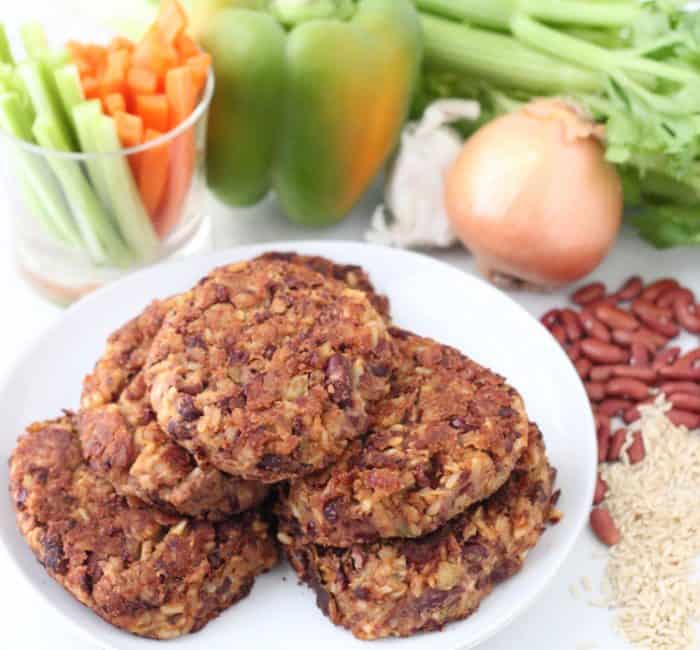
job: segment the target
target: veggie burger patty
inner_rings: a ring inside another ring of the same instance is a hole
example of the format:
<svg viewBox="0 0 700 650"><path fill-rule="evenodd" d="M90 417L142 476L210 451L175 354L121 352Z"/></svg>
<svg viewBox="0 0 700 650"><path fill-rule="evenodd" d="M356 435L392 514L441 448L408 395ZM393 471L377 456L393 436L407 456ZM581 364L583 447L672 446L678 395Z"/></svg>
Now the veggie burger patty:
<svg viewBox="0 0 700 650"><path fill-rule="evenodd" d="M10 462L10 489L20 531L39 561L51 576L80 601L113 625L138 635L161 639L171 638L197 630L248 593L256 576L272 567L277 562L277 551L265 521L254 511L215 524L171 515L133 498L121 497L109 483L83 460L73 416L67 415L56 420L32 424L19 440Z"/></svg>

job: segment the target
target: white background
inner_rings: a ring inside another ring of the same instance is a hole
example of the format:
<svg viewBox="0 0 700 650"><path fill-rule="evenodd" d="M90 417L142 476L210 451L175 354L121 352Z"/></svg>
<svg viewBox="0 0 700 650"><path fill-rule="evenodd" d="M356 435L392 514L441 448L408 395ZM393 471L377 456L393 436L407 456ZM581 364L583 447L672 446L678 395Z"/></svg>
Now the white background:
<svg viewBox="0 0 700 650"><path fill-rule="evenodd" d="M568 650L616 650L631 647L614 634L611 626L613 613L590 606L586 601L594 594L587 594L580 581L587 575L596 587L603 570L606 555L603 548L586 529L573 554L555 580L523 616L496 637L482 646L484 650L537 649ZM0 626L0 650L61 650L91 648L76 638L52 609L34 597L20 574L14 569L4 548L0 546L0 610L3 622ZM0 322L0 380L5 380L7 371L18 354L45 328L61 316L61 310L35 295L23 282L16 272L12 255L10 216L7 209L0 211L0 284L3 300L3 312ZM354 213L338 226L322 231L311 231L288 225L271 200L251 210L232 212L211 200L208 210L213 219L216 245L221 248L241 243L314 238L341 239L361 239L370 214L380 195L376 190L370 193ZM611 255L595 275L615 286L627 275L639 273L650 279L670 274L678 277L700 293L700 249L679 249L669 252L656 252L626 230ZM0 17L10 28L29 16L50 22L54 29L65 24L67 32L75 33L75 14L64 10L67 5L56 0L0 0ZM563 295L512 294L536 316L563 299ZM464 251L456 249L436 255L468 272L473 272L472 260ZM435 648L440 649L440 633L434 635ZM275 622L267 614L261 625ZM17 431L4 431L1 435L16 436ZM2 189L0 185L0 208L4 208ZM313 598L309 593L309 606L313 607Z"/></svg>

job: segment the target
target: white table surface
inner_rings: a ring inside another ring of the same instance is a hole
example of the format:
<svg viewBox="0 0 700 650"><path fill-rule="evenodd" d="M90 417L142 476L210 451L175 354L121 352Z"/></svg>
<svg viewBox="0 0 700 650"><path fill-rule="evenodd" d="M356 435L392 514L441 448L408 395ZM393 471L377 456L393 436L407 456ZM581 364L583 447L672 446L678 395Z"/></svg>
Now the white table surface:
<svg viewBox="0 0 700 650"><path fill-rule="evenodd" d="M515 622L481 647L485 650L539 649L566 650L620 650L631 647L617 636L611 626L613 613L589 605L586 601L594 595L587 594L580 581L586 575L597 585L604 567L605 550L586 529L568 560L542 596ZM0 609L3 621L0 631L0 650L71 650L92 648L76 638L50 606L36 600L23 578L13 566L5 549L0 544ZM286 222L272 200L252 209L233 212L210 200L209 212L213 220L216 246L222 248L244 243L316 238L354 240L361 239L373 207L380 194L374 189L351 216L336 227L319 231L301 229ZM0 323L0 381L4 381L8 369L19 354L48 326L61 317L61 310L33 293L17 274L12 254L10 222L4 209L0 222L0 276L5 312ZM650 279L671 273L700 293L700 249L678 249L668 252L656 251L640 241L631 231L624 231L611 255L593 276L615 285L628 275L638 272ZM0 0L0 16L9 25L32 15L41 18L48 12L55 19L58 2L54 0ZM513 293L513 297L535 315L562 301L564 294L544 295ZM473 261L463 249L433 254L467 272L473 272ZM435 648L440 649L440 634L434 634ZM4 435L15 436L18 432L5 430ZM313 607L313 598L309 593L309 606Z"/></svg>

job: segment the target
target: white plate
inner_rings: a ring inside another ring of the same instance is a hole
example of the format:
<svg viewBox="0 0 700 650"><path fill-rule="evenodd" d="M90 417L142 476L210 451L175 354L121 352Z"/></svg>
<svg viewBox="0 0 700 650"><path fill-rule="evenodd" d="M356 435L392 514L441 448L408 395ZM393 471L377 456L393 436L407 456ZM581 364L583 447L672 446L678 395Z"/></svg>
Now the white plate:
<svg viewBox="0 0 700 650"><path fill-rule="evenodd" d="M56 417L62 408L76 408L82 379L103 348L105 337L153 299L186 289L214 266L247 258L268 250L288 250L323 255L340 262L360 264L368 270L377 288L389 296L396 324L455 346L505 376L524 396L530 417L540 424L552 463L559 469L557 484L562 491L559 506L566 516L560 524L547 530L518 575L499 586L470 619L447 626L443 632L383 642L380 647L406 650L470 648L489 637L523 611L552 578L572 548L586 520L593 494L596 463L594 427L586 394L568 358L542 326L508 297L480 280L426 256L366 244L338 242L295 242L242 247L147 269L95 293L73 306L22 358L0 391L0 406L5 434L0 441L0 484L8 485L7 459L22 428L33 420ZM251 595L198 633L168 643L168 647L219 649L243 648L278 649L303 639L308 650L342 650L368 647L345 631L330 624L316 607L312 591L300 585L285 565L258 580ZM8 497L0 500L0 536L29 582L83 635L99 647L122 650L139 649L155 643L125 634L103 622L46 576L16 530L14 515Z"/></svg>

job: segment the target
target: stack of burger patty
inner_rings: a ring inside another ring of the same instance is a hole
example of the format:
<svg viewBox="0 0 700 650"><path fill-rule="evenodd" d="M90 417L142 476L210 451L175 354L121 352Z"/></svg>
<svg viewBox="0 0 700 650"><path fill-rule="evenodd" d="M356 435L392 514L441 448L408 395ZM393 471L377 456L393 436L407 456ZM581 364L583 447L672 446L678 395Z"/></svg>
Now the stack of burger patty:
<svg viewBox="0 0 700 650"><path fill-rule="evenodd" d="M377 295L363 270L318 258L274 253L214 270L189 291L152 304L109 337L106 349L83 385L80 408L51 421L29 425L11 459L11 491L21 532L48 573L84 604L115 626L151 638L172 638L198 629L249 592L256 576L277 563L277 540L300 577L316 590L318 604L333 621L365 639L414 634L469 615L496 584L518 570L553 515L554 470L549 466L540 432L528 419L520 396L498 376L449 347L391 326L386 298Z"/></svg>

